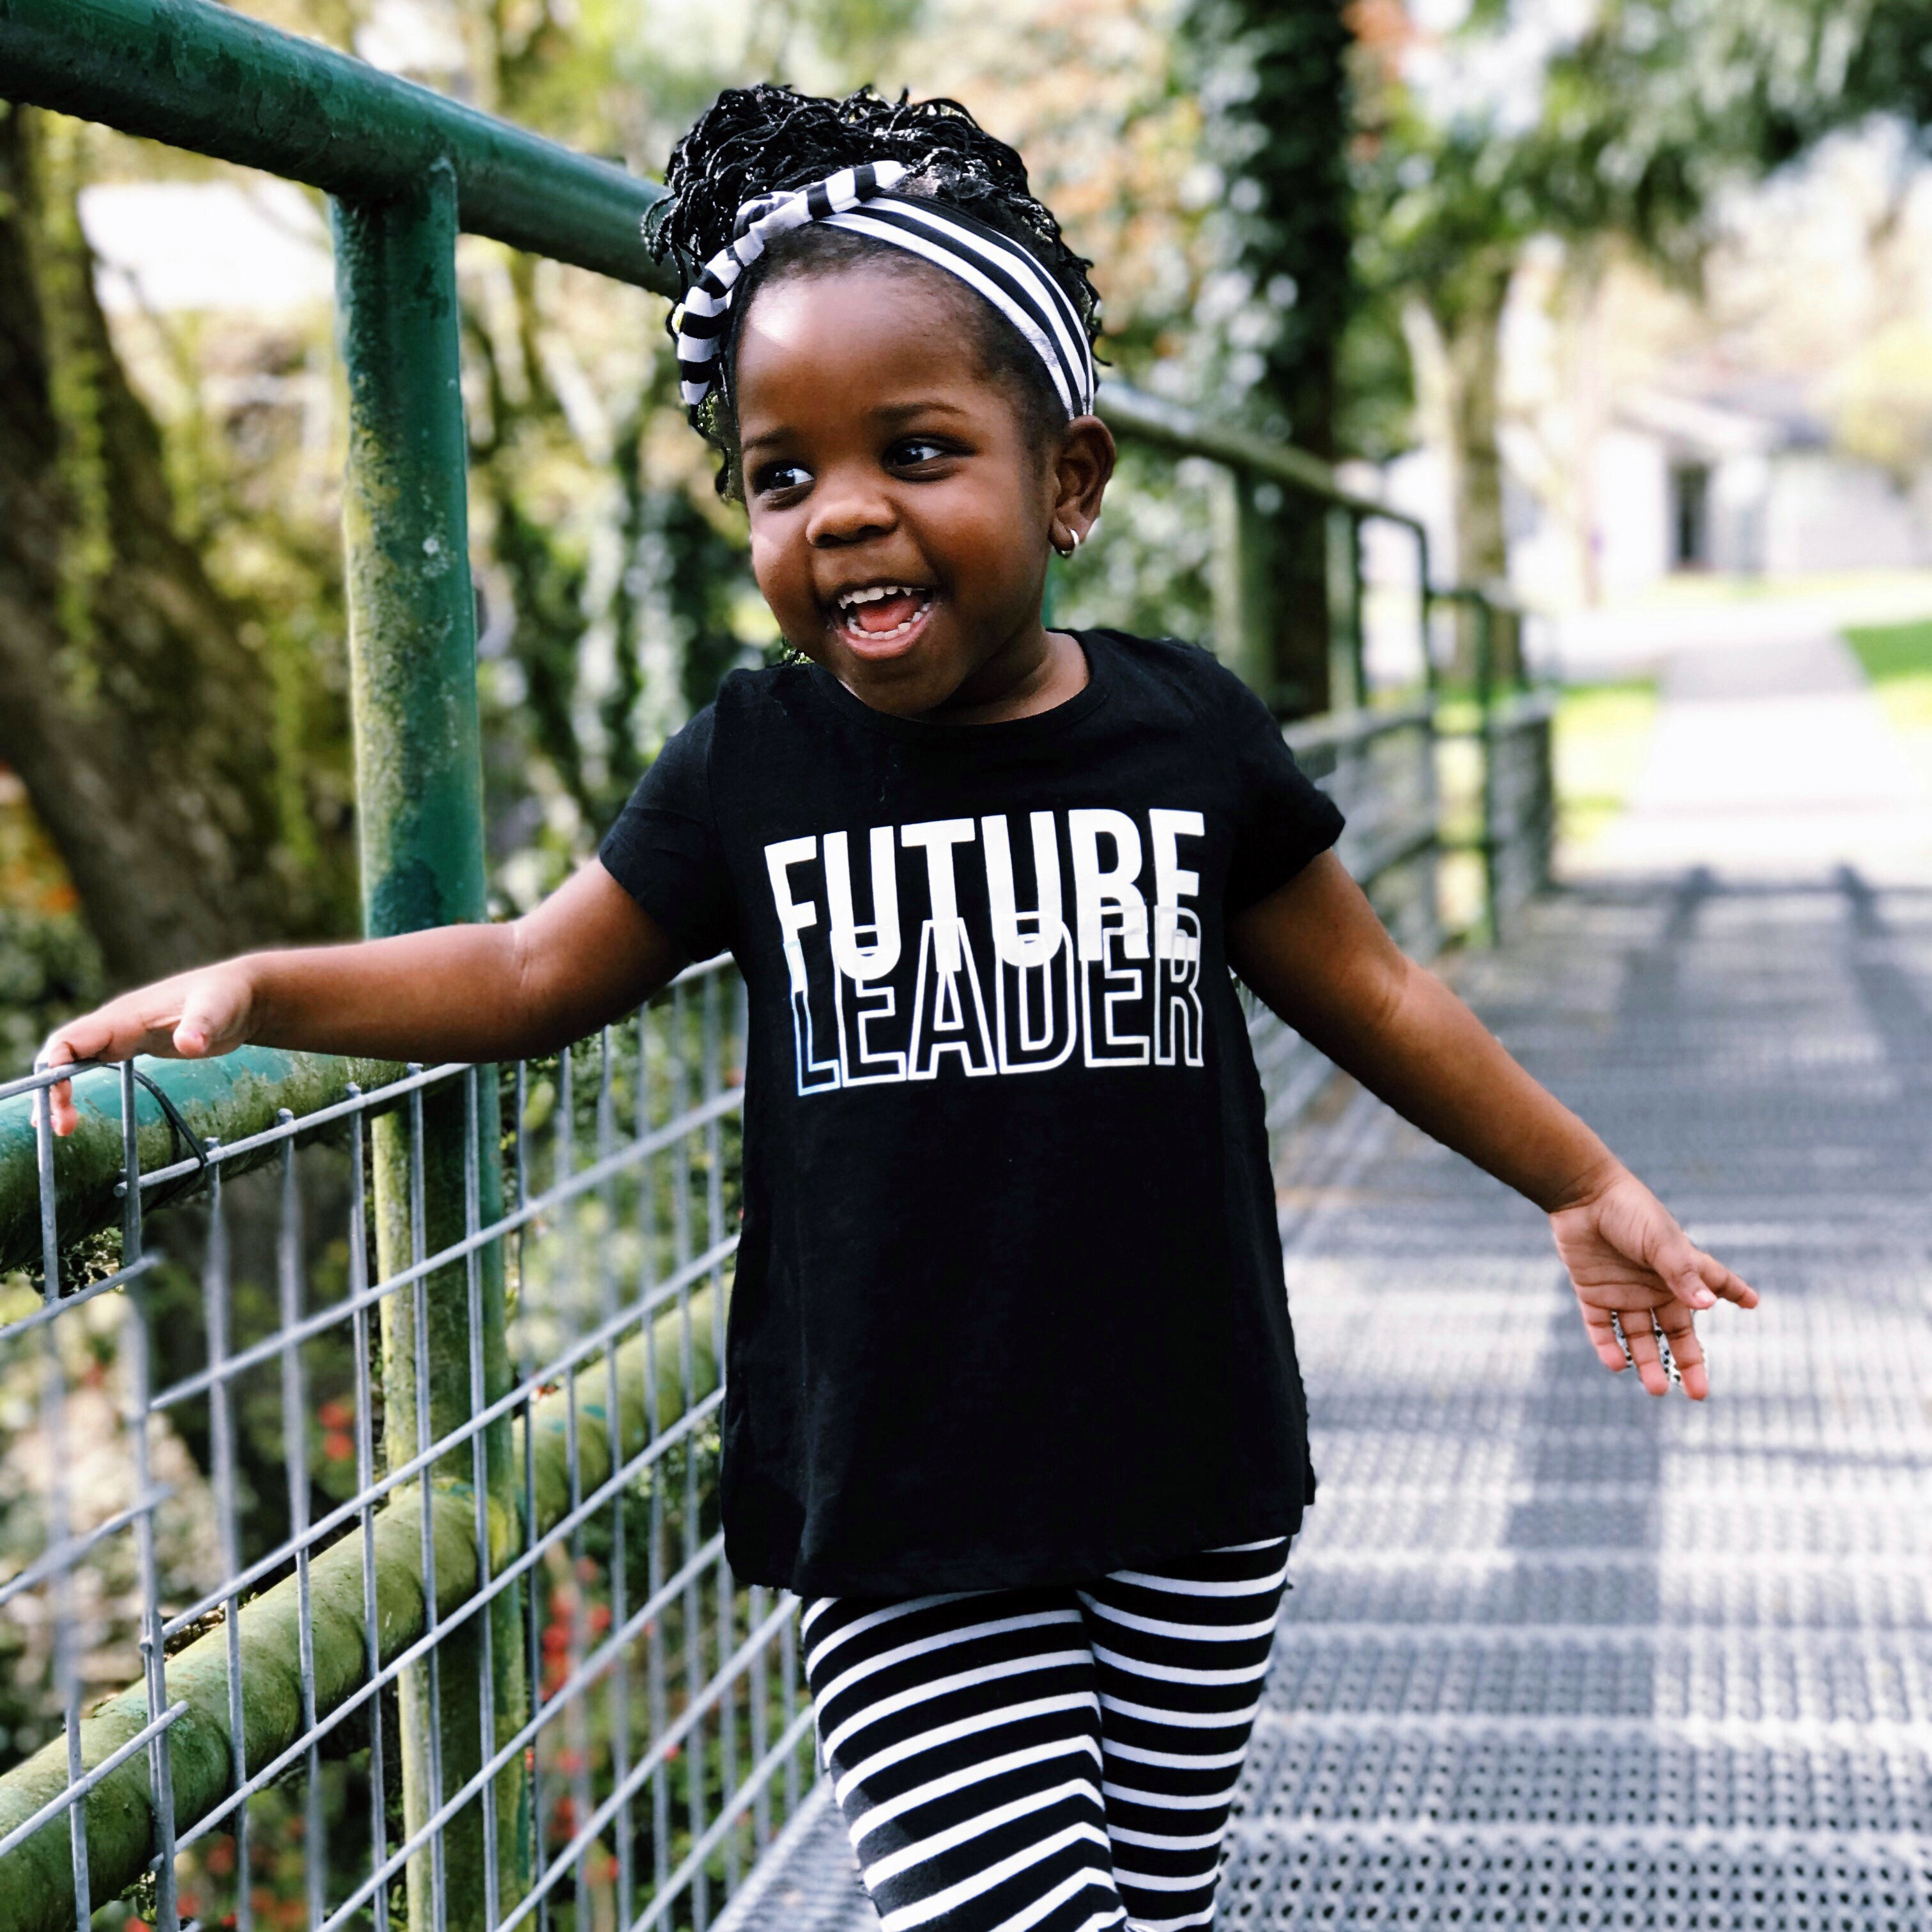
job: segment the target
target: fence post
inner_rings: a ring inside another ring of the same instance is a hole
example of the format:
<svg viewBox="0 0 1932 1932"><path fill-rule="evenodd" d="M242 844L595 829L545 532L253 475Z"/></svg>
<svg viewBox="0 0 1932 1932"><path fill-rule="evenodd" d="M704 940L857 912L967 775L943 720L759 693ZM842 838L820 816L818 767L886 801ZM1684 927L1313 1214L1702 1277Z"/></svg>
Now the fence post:
<svg viewBox="0 0 1932 1932"><path fill-rule="evenodd" d="M1280 679L1274 648L1275 610L1268 520L1256 500L1256 479L1238 466L1222 470L1213 500L1215 520L1214 565L1211 580L1217 654L1272 709L1276 708Z"/></svg>
<svg viewBox="0 0 1932 1932"><path fill-rule="evenodd" d="M1350 508L1334 505L1328 512L1328 606L1330 614L1330 709L1360 709L1369 701L1366 662L1366 597L1360 520Z"/></svg>
<svg viewBox="0 0 1932 1932"><path fill-rule="evenodd" d="M1498 836L1498 798L1496 746L1493 728L1496 641L1492 606L1480 590L1462 588L1456 592L1460 622L1472 640L1474 693L1478 712L1475 738L1480 754L1480 818L1478 840L1484 884L1484 931L1488 943L1495 944L1501 940L1500 878L1501 851Z"/></svg>
<svg viewBox="0 0 1932 1932"><path fill-rule="evenodd" d="M485 916L486 900L473 595L467 557L466 463L454 260L458 215L454 170L446 162L393 201L332 202L340 330L349 389L350 448L344 518L364 930L375 938ZM494 1244L469 1268L460 1262L381 1304L385 1455L393 1467L462 1424L475 1408L510 1388L501 1250ZM405 1828L413 1834L525 1720L529 1699L516 1590L510 1588L407 1672L400 1685ZM413 1113L388 1114L374 1124L375 1216L380 1268L386 1276L460 1238L470 1214L487 1223L502 1211L495 1076L483 1069L470 1121L462 1082L447 1083ZM481 1932L530 1882L529 1790L520 1754L407 1865L410 1925L443 1932ZM465 1487L484 1474L490 1549L479 1550L479 1586L514 1546L517 1493L507 1418L488 1432L480 1456L467 1441L437 1464L436 1487Z"/></svg>

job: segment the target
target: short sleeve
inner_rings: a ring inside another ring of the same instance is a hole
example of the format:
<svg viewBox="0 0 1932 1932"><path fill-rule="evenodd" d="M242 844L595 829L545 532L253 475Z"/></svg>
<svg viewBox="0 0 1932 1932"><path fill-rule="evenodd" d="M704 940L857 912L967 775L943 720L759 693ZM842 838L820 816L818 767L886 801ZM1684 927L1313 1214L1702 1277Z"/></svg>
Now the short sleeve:
<svg viewBox="0 0 1932 1932"><path fill-rule="evenodd" d="M607 870L692 960L706 959L733 945L735 928L728 873L712 808L709 769L715 712L707 706L666 744L601 842L598 856Z"/></svg>
<svg viewBox="0 0 1932 1932"><path fill-rule="evenodd" d="M1340 810L1301 770L1284 742L1280 727L1258 697L1230 675L1233 762L1238 785L1236 827L1224 903L1230 916L1257 903L1292 878L1339 838L1345 822Z"/></svg>

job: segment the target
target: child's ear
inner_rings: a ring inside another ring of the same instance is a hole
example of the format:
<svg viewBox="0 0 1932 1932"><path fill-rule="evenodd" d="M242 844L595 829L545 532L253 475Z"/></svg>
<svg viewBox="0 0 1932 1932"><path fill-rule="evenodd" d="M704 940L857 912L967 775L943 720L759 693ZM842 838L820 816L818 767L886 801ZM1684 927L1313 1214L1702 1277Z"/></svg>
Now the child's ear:
<svg viewBox="0 0 1932 1932"><path fill-rule="evenodd" d="M1051 470L1054 493L1053 514L1056 526L1065 529L1078 543L1099 520L1105 490L1115 467L1118 449L1109 428L1096 416L1076 417L1061 433Z"/></svg>

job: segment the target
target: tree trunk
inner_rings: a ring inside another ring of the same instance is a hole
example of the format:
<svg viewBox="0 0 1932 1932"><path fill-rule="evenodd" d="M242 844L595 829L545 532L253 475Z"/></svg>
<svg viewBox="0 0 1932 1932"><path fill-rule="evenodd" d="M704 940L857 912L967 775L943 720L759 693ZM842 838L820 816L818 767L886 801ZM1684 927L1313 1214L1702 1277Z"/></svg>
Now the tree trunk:
<svg viewBox="0 0 1932 1932"><path fill-rule="evenodd" d="M1444 339L1448 420L1459 580L1464 584L1484 588L1507 577L1508 561L1499 431L1501 368L1500 331L1510 278L1505 272L1486 276L1472 297L1449 316L1438 316Z"/></svg>
<svg viewBox="0 0 1932 1932"><path fill-rule="evenodd" d="M1336 458L1338 349L1353 308L1352 195L1346 160L1352 112L1347 58L1353 38L1342 0L1190 0L1184 27L1204 67L1203 90L1216 98L1207 140L1232 184L1226 199L1234 257L1268 326L1253 377L1244 380L1247 426L1332 461ZM1328 506L1291 490L1271 517L1266 567L1271 587L1274 688L1266 694L1285 717L1327 710L1332 702Z"/></svg>
<svg viewBox="0 0 1932 1932"><path fill-rule="evenodd" d="M79 229L70 181L49 181L47 136L70 140L70 129L32 111L0 104L0 757L16 771L67 868L112 978L123 983L151 979L254 944L340 928L346 862L338 838L304 871L290 862L285 844L272 668L251 640L247 613L222 594L178 530L156 422L127 381L94 295L92 258Z"/></svg>
<svg viewBox="0 0 1932 1932"><path fill-rule="evenodd" d="M1470 264L1446 286L1429 292L1426 310L1438 352L1432 358L1440 394L1437 412L1448 462L1455 544L1455 584L1493 593L1508 584L1508 558L1500 438L1502 321L1514 272L1514 259ZM1466 604L1458 615L1456 674L1464 679L1475 675L1479 632L1477 613ZM1514 631L1512 626L1498 629L1495 672L1500 676L1512 673Z"/></svg>

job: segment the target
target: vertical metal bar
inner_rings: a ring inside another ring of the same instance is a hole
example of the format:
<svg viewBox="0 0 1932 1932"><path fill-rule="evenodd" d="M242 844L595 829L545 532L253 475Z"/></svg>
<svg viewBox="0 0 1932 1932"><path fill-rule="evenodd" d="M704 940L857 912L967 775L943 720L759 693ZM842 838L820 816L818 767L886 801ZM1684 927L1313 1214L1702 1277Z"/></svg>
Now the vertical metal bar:
<svg viewBox="0 0 1932 1932"><path fill-rule="evenodd" d="M570 1764L572 1835L583 1826L592 1807L590 1760L590 1747L584 1688L578 1683L584 1652L588 1580L584 1527L580 1517L569 1539L566 1676L573 1685L565 1724ZM575 1054L566 1046L560 1054L553 1185L575 1173ZM566 1262L561 1302L566 1342L574 1341L579 1332L582 1245L579 1238L579 1203L568 1200L559 1205ZM571 1508L574 1516L581 1509L583 1498L578 1376L572 1373L564 1382L566 1438ZM586 1915L586 1886L590 1864L587 1848L575 1861L572 1878L580 1924Z"/></svg>
<svg viewBox="0 0 1932 1932"><path fill-rule="evenodd" d="M640 1177L640 1214L643 1250L640 1284L640 1299L647 1298L658 1278L661 1173L673 1157L669 1149L649 1160ZM662 1613L646 1627L646 1696L650 1742L653 1747L669 1724L666 1648ZM650 1469L646 1588L653 1598L662 1590L666 1575L665 1462L659 1459ZM669 1770L661 1760L651 1780L653 1895L661 1895L669 1876L670 1826ZM646 1440L654 1443L661 1428L656 1321L653 1317L644 1323L645 1370L644 1382ZM640 1140L651 1129L651 1042L654 1020L648 1006L639 1010L638 1088L636 1129Z"/></svg>
<svg viewBox="0 0 1932 1932"><path fill-rule="evenodd" d="M754 1766L762 1766L769 1749L768 1670L770 1646L768 1641L762 1644L752 1658L749 1674L750 1727L750 1756ZM754 1801L752 1823L754 1853L762 1853L772 1835L769 1779L760 1784ZM747 1627L755 1630L763 1624L766 1607L764 1587L754 1584L748 1592Z"/></svg>
<svg viewBox="0 0 1932 1932"><path fill-rule="evenodd" d="M296 1546L298 1661L303 1726L310 1736L305 1768L303 1865L310 1926L318 1927L326 1916L327 1862L319 1748L313 1736L316 1724L314 1634L308 1544L310 1492L308 1402L298 1347L285 1339L280 1350L284 1460L288 1486L291 1538ZM295 1147L292 1138L282 1142L280 1211L276 1244L280 1325L286 1339L304 1315L302 1214ZM292 1112L284 1108L278 1116L284 1126L293 1123Z"/></svg>
<svg viewBox="0 0 1932 1932"><path fill-rule="evenodd" d="M405 1680L402 1690L404 1765L410 1763L412 1742L419 1739L424 1748L424 1808L432 1815L441 1808L444 1792L441 1684L442 1646L434 1642L429 1649L422 1678ZM423 1094L418 1088L408 1098L406 1163L410 1266L416 1268L427 1258ZM426 1635L434 1636L440 1622L433 1502L436 1484L427 1478L419 1484L417 1495ZM420 1458L433 1443L431 1347L418 1346L408 1364L413 1372L414 1454ZM448 1932L446 1831L437 1831L430 1844L428 1879L435 1932ZM408 1289L412 1334L418 1338L430 1335L428 1278L418 1274ZM402 1305L399 1297L384 1307Z"/></svg>
<svg viewBox="0 0 1932 1932"><path fill-rule="evenodd" d="M1256 502L1255 481L1243 470L1220 470L1214 496L1214 558L1210 583L1217 655L1273 709L1276 706L1280 680L1276 658L1268 519Z"/></svg>
<svg viewBox="0 0 1932 1932"><path fill-rule="evenodd" d="M1340 505L1329 507L1325 518L1329 608L1330 612L1329 688L1331 710L1358 709L1366 702L1362 562L1359 520L1354 511Z"/></svg>
<svg viewBox="0 0 1932 1932"><path fill-rule="evenodd" d="M700 1010L701 1096L707 1107L722 1092L722 1042L718 976L714 970L703 980ZM706 1250L715 1256L724 1237L722 1125L714 1112L708 1115L704 1130ZM728 1683L717 1705L722 1796L727 1804L736 1796L738 1781L737 1685ZM716 1664L720 1670L735 1650L736 1583L722 1547L715 1572L717 1605ZM709 1273L712 1360L722 1366L725 1361L725 1318L722 1262L714 1260ZM728 1898L738 1885L740 1831L735 1828L723 1842L724 1895Z"/></svg>
<svg viewBox="0 0 1932 1932"><path fill-rule="evenodd" d="M1429 538L1426 528L1419 524L1410 526L1416 545L1417 596L1423 682L1427 704L1419 752L1421 800L1434 836L1420 857L1426 873L1421 896L1424 909L1424 930L1430 957L1441 949L1443 927L1441 892L1442 817L1440 800L1439 747L1436 714L1438 675L1431 633L1434 601Z"/></svg>
<svg viewBox="0 0 1932 1932"><path fill-rule="evenodd" d="M670 1106L674 1119L687 1114L692 1105L688 1074L692 1030L689 1001L684 986L674 988L669 1016ZM694 1130L688 1126L677 1138L673 1220L674 1264L682 1274L693 1257L692 1196L694 1179ZM686 1697L696 1697L704 1684L702 1581L694 1571L683 1594L683 1660ZM694 1842L706 1829L709 1744L704 1724L694 1729L685 1756L688 1828ZM683 1486L680 1563L690 1563L700 1544L700 1444L688 1436L682 1446ZM688 1280L678 1293L681 1408L687 1410L697 1397L694 1329ZM691 1893L693 1932L706 1932L711 1915L708 1870L700 1864L692 1874Z"/></svg>
<svg viewBox="0 0 1932 1932"><path fill-rule="evenodd" d="M358 1524L362 1551L364 1640L372 1670L382 1658L381 1622L376 1585L374 1506L366 1499L374 1483L374 1395L369 1321L362 1298L367 1287L367 1239L364 1185L367 1157L365 1117L359 1109L350 1117L351 1191L349 1223L348 1294L355 1311L352 1318L354 1354L356 1474L358 1490L362 1498ZM387 1857L386 1752L384 1700L380 1695L372 1701L370 1717L370 1869L380 1868ZM374 1932L388 1932L388 1887L386 1883L378 1888L372 1901ZM348 1093L359 1098L360 1087L352 1082Z"/></svg>
<svg viewBox="0 0 1932 1932"><path fill-rule="evenodd" d="M781 1642L781 1710L783 1726L788 1730L797 1713L799 1679L797 1641L798 1619L795 1616L782 1627ZM785 1810L788 1820L796 1813L800 1801L800 1783L796 1750L787 1756L784 1768ZM812 1761L815 1768L818 1758L814 1751Z"/></svg>
<svg viewBox="0 0 1932 1932"><path fill-rule="evenodd" d="M209 1368L214 1377L208 1395L219 1558L224 1578L232 1580L241 1569L236 1448L230 1372L225 1367L229 1352L230 1282L221 1169L211 1162L208 1179L208 1218L202 1284ZM232 1783L238 1788L246 1781L245 1717L241 1667L238 1594L231 1588L223 1603L226 1646L226 1685ZM236 1858L235 1923L238 1932L250 1932L253 1920L250 1840L248 1803L244 1800L232 1814ZM218 1144L212 1138L206 1143L211 1151Z"/></svg>
<svg viewBox="0 0 1932 1932"><path fill-rule="evenodd" d="M518 1374L523 1392L523 1462L516 1474L522 1498L518 1556L526 1554L536 1538L537 1516L535 1448L536 1351L527 1300L527 1230L520 1226L516 1236L520 1321L518 1339ZM542 1748L532 1746L526 1751L529 1766L526 1802L518 1832L528 1870L536 1874L542 1867L545 1786ZM519 1059L514 1076L514 1178L515 1204L520 1210L527 1204L530 1190L530 1084L528 1064ZM524 1668L530 1696L540 1705L546 1696L542 1646L542 1592L534 1580L523 1592ZM550 1932L550 1894L540 1899L536 1916L537 1932Z"/></svg>
<svg viewBox="0 0 1932 1932"><path fill-rule="evenodd" d="M149 1430L152 1397L152 1354L147 1282L143 1277L131 1282L126 1326L136 1493L146 1499L153 1494ZM150 1501L136 1520L136 1552L141 1599L141 1649L148 1722L154 1724L166 1706L164 1648L153 1504ZM178 1911L175 1873L176 1828L170 1742L164 1734L156 1736L148 1749L151 1796L157 1854L155 1932L178 1932ZM138 1090L133 1061L128 1060L119 1066L124 1182L122 1262L126 1267L140 1259L143 1241L137 1111Z"/></svg>
<svg viewBox="0 0 1932 1932"><path fill-rule="evenodd" d="M1430 543L1426 530L1419 524L1411 526L1417 550L1417 590L1421 665L1424 688L1432 698L1436 689L1439 676L1432 632L1436 596L1432 580Z"/></svg>
<svg viewBox="0 0 1932 1932"><path fill-rule="evenodd" d="M1484 895L1484 922L1489 944L1499 944L1503 931L1503 869L1504 830L1502 820L1504 790L1498 766L1498 740L1496 722L1496 612L1486 596L1478 591L1468 593L1474 620L1476 693L1478 707L1478 741L1481 759L1481 853Z"/></svg>
<svg viewBox="0 0 1932 1932"><path fill-rule="evenodd" d="M621 1789L630 1766L631 1684L627 1650L620 1650L612 1663L608 1681L607 1720L610 1738L611 1781ZM610 1510L611 1555L608 1579L610 1628L622 1628L628 1612L626 1497L621 1486L614 1492ZM602 1030L597 1122L597 1154L600 1162L609 1160L616 1145L616 1035L608 1024ZM601 1190L604 1214L598 1268L601 1319L614 1322L619 1312L618 1286L610 1257L620 1212L619 1183L614 1174ZM628 1926L634 1916L632 1842L634 1813L628 1798L620 1805L615 1822L616 1922ZM622 1408L617 1364L617 1346L614 1338L605 1352L607 1424L614 1470L620 1460Z"/></svg>
<svg viewBox="0 0 1932 1932"><path fill-rule="evenodd" d="M46 1547L58 1550L68 1542L71 1526L68 1484L68 1454L65 1434L65 1381L57 1318L44 1322L41 1329L42 1371L40 1424L49 1472L46 1528ZM53 1673L64 1718L68 1786L78 1784L83 1774L80 1728L80 1640L74 1624L71 1562L63 1557L51 1581ZM43 1088L37 1096L34 1114L45 1300L50 1307L60 1300L59 1243L50 1093ZM86 1932L92 1913L85 1798L73 1799L68 1814L76 1928Z"/></svg>
<svg viewBox="0 0 1932 1932"><path fill-rule="evenodd" d="M364 927L372 938L487 916L479 735L475 685L475 609L467 562L465 460L454 250L458 225L454 173L440 163L393 201L332 204L341 332L349 388L350 453L345 497L346 578ZM424 1426L439 1441L471 1413L467 1270L459 1264L437 1271L422 1296L392 1296L382 1304L386 1444L406 1456ZM379 1266L388 1275L416 1247L434 1252L458 1238L464 1223L465 1106L458 1085L434 1094L424 1107L422 1220L411 1214L404 1123L388 1116L375 1124L375 1197ZM417 1831L428 1818L433 1766L453 1790L480 1768L478 1708L487 1646L474 1618L435 1652L437 1699L447 1732L428 1738L428 1671L413 1668L404 1678L404 1796L406 1827ZM499 1868L486 1880L484 1807L470 1805L436 1839L448 1883L447 1922L464 1932L484 1925L491 1883L505 1904L521 1896L530 1877L521 1833L499 1834ZM489 1665L499 1738L522 1726L528 1700L516 1592L494 1600ZM484 1256L479 1294L484 1388L492 1401L510 1388L500 1244ZM484 1225L500 1216L500 1173L492 1108L482 1129L478 1211ZM508 1419L488 1432L492 1510L514 1508ZM417 1856L408 1867L412 1926L435 1922L434 1858ZM524 1797L522 1762L514 1758L497 1781L498 1815L518 1816ZM436 1468L436 1484L466 1480L468 1459L457 1450ZM427 1388L428 1415L418 1418L419 1386Z"/></svg>
<svg viewBox="0 0 1932 1932"><path fill-rule="evenodd" d="M480 1231L481 1072L473 1066L464 1074L464 1226L466 1238ZM472 1246L465 1256L469 1353L470 1400L473 1413L488 1403L482 1307L482 1253ZM487 1588L493 1576L491 1504L487 1441L481 1431L470 1438L478 1588ZM494 1781L484 1784L481 1796L484 1855L485 1926L496 1925L500 1916L499 1823ZM485 1757L494 1751L496 1736L494 1705L494 1618L478 1618L482 1654L479 1670L478 1750Z"/></svg>

